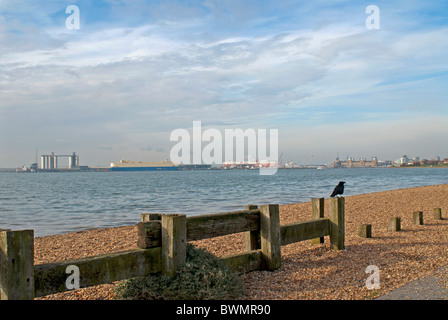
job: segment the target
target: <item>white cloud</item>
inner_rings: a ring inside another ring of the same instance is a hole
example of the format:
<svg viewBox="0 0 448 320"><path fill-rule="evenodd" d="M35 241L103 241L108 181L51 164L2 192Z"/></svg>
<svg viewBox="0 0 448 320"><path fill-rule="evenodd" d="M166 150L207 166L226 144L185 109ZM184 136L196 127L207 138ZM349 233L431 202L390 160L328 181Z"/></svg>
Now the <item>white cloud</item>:
<svg viewBox="0 0 448 320"><path fill-rule="evenodd" d="M168 132L176 128L191 126L193 120L201 120L205 125L250 127L271 126L282 128L305 122L310 132L319 132L336 118L347 124L370 118L373 128L390 116L390 110L396 108L395 118L404 111L419 112L419 105L429 101L431 110L440 110L443 102L443 85L424 77L427 73L448 71L445 55L447 51L446 28L416 31L405 34L386 29L375 32L365 31L363 23L357 25L340 17L332 22L335 7L307 19L319 24L306 26L279 20L277 11L267 14L249 10L255 3L206 1L204 5L208 11L203 17L203 9L196 8L183 12L180 3L168 14L162 3L151 14L155 19L149 23L134 27L113 24L109 27L87 27L75 33L51 25L38 30L17 21L8 29L0 22L0 40L5 40L11 48L0 50L0 123L2 132L16 131L18 139L32 138L29 144L33 150L40 141L51 141L53 135L60 137L65 144L78 144L90 152L99 144L110 150L135 150L136 155L149 146L167 149ZM346 128L344 142L362 150L360 142L348 134L354 128ZM324 135L311 136L297 129L290 137L306 136L312 141L325 142ZM114 17L118 17L121 7L126 13L137 9L137 5L129 7L115 2ZM284 148L295 149L294 139L285 138ZM14 38L10 31L13 26L26 35ZM321 4L308 4L301 7L307 13ZM230 30L218 30L228 23ZM273 28L263 27L263 23L272 24ZM285 2L287 9L294 2ZM151 139L158 143L147 143ZM430 128L423 126L430 133Z"/></svg>

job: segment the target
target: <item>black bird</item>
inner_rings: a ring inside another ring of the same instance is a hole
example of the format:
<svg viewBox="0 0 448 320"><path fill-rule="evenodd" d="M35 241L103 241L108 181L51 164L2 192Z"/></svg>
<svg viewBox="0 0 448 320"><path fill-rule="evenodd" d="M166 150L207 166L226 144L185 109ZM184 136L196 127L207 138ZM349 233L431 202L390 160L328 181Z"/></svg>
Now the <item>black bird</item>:
<svg viewBox="0 0 448 320"><path fill-rule="evenodd" d="M340 181L338 185L336 186L334 190L330 196L331 197L333 197L340 194L341 195L343 194L344 190L344 183L345 183L344 181Z"/></svg>

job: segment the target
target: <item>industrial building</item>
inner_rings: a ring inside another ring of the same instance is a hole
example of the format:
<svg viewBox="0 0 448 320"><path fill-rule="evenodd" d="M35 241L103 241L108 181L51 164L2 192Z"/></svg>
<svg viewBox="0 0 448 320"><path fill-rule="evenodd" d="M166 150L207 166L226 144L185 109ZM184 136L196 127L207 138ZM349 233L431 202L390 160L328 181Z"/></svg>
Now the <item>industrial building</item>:
<svg viewBox="0 0 448 320"><path fill-rule="evenodd" d="M74 151L72 155L57 155L53 152L49 155L41 155L41 169L49 170L58 169L59 159L60 158L68 158L69 163L69 167L70 169L74 169L79 167L79 157Z"/></svg>
<svg viewBox="0 0 448 320"><path fill-rule="evenodd" d="M353 168L374 167L378 167L379 165L378 159L374 156L371 161L367 161L365 158L361 158L359 161L355 161L354 159L349 157L346 161L342 161L338 158L333 162L332 167L335 168Z"/></svg>

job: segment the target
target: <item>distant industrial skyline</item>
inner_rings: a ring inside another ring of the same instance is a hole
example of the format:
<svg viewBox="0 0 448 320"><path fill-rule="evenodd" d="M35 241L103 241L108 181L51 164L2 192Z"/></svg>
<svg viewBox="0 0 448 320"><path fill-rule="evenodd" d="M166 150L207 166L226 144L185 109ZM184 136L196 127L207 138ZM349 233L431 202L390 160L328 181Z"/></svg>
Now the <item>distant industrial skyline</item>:
<svg viewBox="0 0 448 320"><path fill-rule="evenodd" d="M370 157L353 157L348 154L345 158L338 155L330 161L326 162L316 162L313 155L305 162L299 162L293 159L288 159L282 152L278 159L279 164L283 166L290 164L290 166L295 165L303 166L312 165L321 165L334 166L336 161L345 162L351 161L354 163L364 162L369 163L374 162L377 163L373 166L381 166L394 164L403 164L422 161L426 160L431 161L436 161L447 160L448 157L443 156L421 157L416 155L411 157L407 155L403 155L385 159L374 156ZM53 152L50 154L42 154L38 156L36 151L36 158L20 165L11 167L0 167L12 169L20 167L30 167L30 165L34 163L41 169L68 168L72 168L80 166L109 167L112 162L100 164L96 163L97 164L79 162L79 154L74 153L64 155ZM140 161L145 162L141 159L119 159L122 160ZM61 163L57 158L66 158L66 160ZM163 161L165 159L159 159L159 161ZM365 166L370 166L368 163Z"/></svg>
<svg viewBox="0 0 448 320"><path fill-rule="evenodd" d="M278 129L279 152L288 161L306 164L313 155L313 163L331 163L336 157L371 158L394 160L404 155L430 159L436 156L447 157L448 149L445 139L448 135L448 59L448 2L435 0L360 1L356 0L315 1L215 0L118 1L2 0L0 6L0 167L13 168L34 162L36 148L40 153L80 154L80 165L105 165L122 159L156 161L169 158L171 148L170 133L177 128L191 129L192 121L201 121L204 129ZM380 29L370 29L365 26L369 16L365 8L373 4L379 8ZM69 28L74 11L66 11L71 4L79 8L79 24Z"/></svg>

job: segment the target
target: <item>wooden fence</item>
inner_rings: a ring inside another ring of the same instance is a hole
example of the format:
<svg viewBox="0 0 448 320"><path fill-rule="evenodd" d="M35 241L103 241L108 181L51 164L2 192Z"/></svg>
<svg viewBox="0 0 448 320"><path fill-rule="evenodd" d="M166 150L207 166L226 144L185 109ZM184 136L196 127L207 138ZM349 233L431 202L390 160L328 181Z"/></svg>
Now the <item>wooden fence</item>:
<svg viewBox="0 0 448 320"><path fill-rule="evenodd" d="M245 252L221 257L222 261L239 272L247 272L255 270L275 270L281 266L281 246L296 242L312 239L313 243L322 243L325 236L330 236L330 249L337 250L344 249L345 232L344 217L344 197L329 198L329 218L324 218L324 198L312 199L312 220L304 222L290 224L281 226L279 222L279 205L246 206L245 210L227 213L193 216L177 214L142 214L141 220L138 224L138 249L73 260L34 265L34 230L13 231L0 229L0 300L25 300L60 292L69 291L66 284L69 267L76 266L79 271L79 286L83 288L153 273L163 273L172 275L177 267L186 261L186 242L237 233L245 233Z"/></svg>

